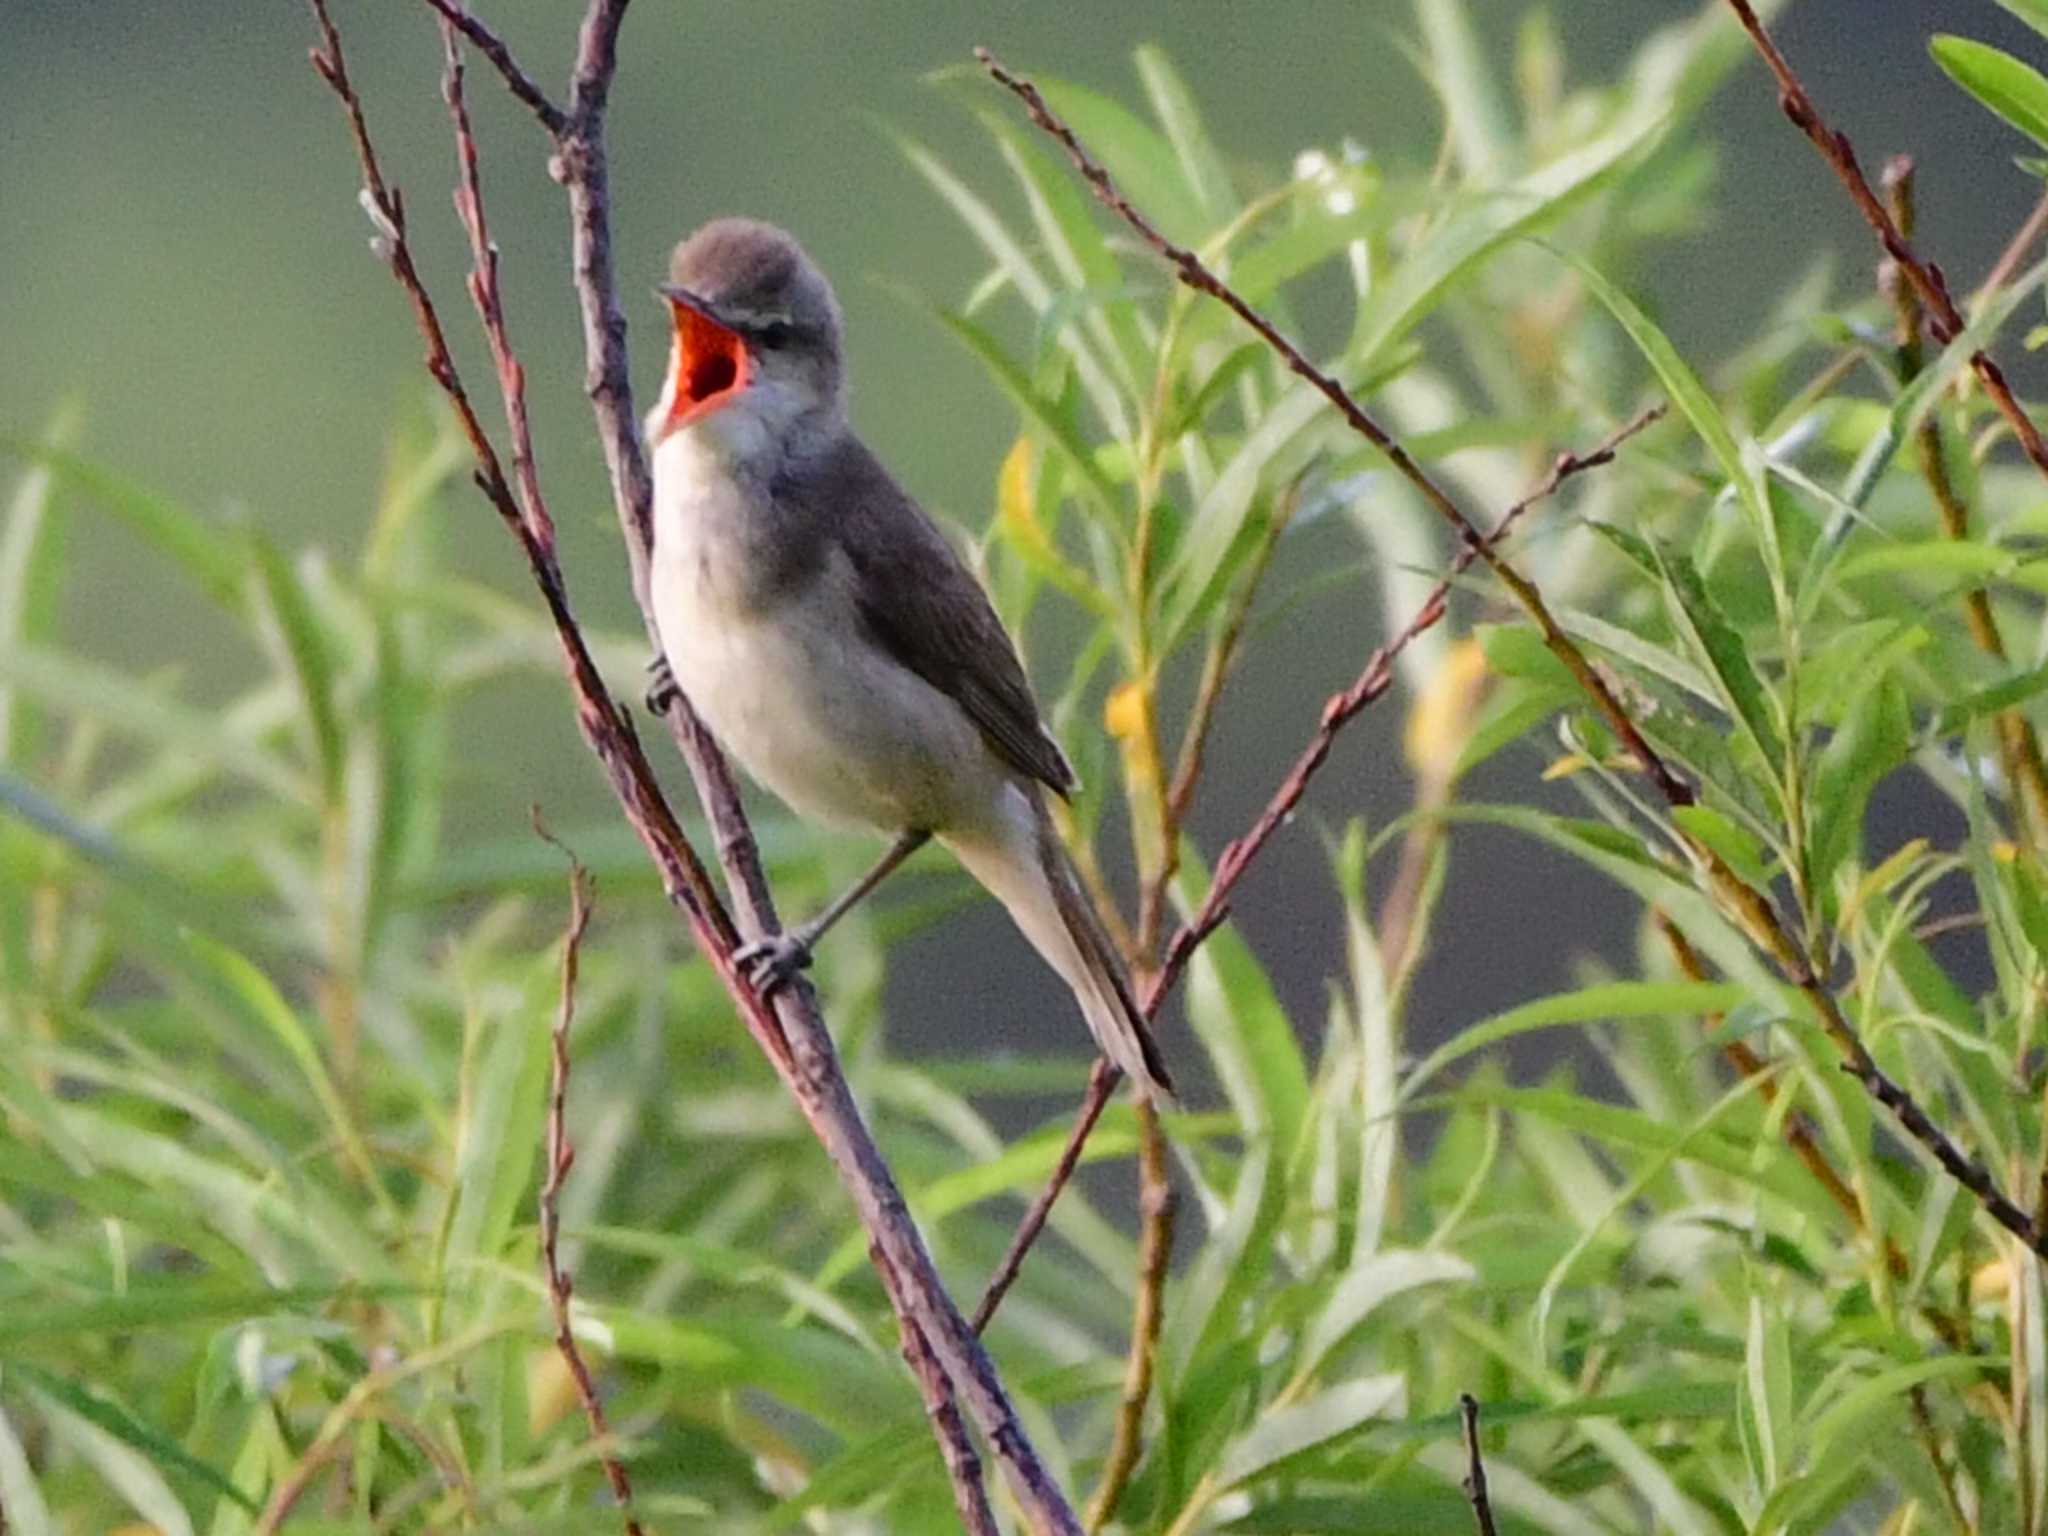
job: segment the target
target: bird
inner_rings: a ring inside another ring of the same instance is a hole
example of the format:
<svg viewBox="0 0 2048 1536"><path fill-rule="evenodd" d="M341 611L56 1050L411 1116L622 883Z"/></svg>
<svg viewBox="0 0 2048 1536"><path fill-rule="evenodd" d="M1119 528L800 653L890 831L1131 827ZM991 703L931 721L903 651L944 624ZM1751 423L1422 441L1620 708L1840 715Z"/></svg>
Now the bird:
<svg viewBox="0 0 2048 1536"><path fill-rule="evenodd" d="M1039 711L1016 647L981 584L938 526L898 484L849 424L842 311L827 277L790 234L760 220L725 216L701 226L675 247L662 297L674 331L663 391L643 424L652 467L653 519L649 590L659 645L647 704L660 713L679 690L746 773L808 821L878 830L894 839L875 866L804 924L744 946L736 955L747 981L766 994L807 966L820 936L922 845L935 838L991 893L1071 991L1100 1051L1153 1103L1174 1089L1123 965L1057 832L1047 796L1071 797L1077 776Z"/></svg>

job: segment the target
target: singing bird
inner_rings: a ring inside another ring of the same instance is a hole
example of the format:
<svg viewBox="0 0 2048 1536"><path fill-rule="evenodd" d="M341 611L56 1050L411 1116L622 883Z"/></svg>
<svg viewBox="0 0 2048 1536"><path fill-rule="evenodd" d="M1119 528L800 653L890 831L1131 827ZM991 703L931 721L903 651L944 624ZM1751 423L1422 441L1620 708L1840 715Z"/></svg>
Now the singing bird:
<svg viewBox="0 0 2048 1536"><path fill-rule="evenodd" d="M701 227L677 247L662 295L672 312L673 344L664 389L645 425L655 479L651 595L662 649L648 701L662 710L678 684L721 743L755 779L806 818L894 834L880 862L810 921L741 952L750 980L770 990L804 966L823 932L929 838L938 838L1001 904L1072 991L1100 1049L1149 1098L1173 1090L1124 972L1056 831L1045 796L1074 790L1075 772L1043 722L1016 650L984 590L942 533L864 445L848 422L841 313L829 281L788 233L751 219L723 218Z"/></svg>

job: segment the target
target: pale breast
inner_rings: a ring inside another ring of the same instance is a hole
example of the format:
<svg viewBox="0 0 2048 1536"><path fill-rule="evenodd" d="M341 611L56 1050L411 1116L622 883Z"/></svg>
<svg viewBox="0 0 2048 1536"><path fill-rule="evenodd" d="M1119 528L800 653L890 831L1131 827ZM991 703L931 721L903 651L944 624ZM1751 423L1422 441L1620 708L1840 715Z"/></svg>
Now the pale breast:
<svg viewBox="0 0 2048 1536"><path fill-rule="evenodd" d="M850 564L830 546L794 580L765 580L756 536L775 516L735 480L664 444L656 465L656 542L651 575L657 622L674 676L713 731L751 776L807 817L895 830L915 825L939 832L972 818L1000 785L1004 773L960 707L874 645L857 613Z"/></svg>

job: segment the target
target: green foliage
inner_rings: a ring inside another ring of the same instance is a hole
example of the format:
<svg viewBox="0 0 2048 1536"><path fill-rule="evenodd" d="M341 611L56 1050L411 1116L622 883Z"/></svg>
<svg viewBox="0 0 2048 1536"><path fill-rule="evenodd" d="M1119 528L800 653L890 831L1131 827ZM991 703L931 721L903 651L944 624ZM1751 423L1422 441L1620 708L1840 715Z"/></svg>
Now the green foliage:
<svg viewBox="0 0 2048 1536"><path fill-rule="evenodd" d="M1343 828L1329 862L1342 935L1322 1019L1291 1013L1251 944L1226 925L1189 966L1181 1044L1217 1090L1165 1122L1185 1203L1142 1459L1117 1515L1128 1531L1279 1533L1466 1530L1456 1397L1477 1394L1499 1528L1510 1533L2040 1531L2048 1520L2048 1366L2041 1275L1839 1070L1836 1050L1704 874L1702 849L1769 897L1882 1066L2011 1190L2030 1191L2044 1158L2040 1074L2048 879L2007 780L2003 713L2036 706L2048 675L2018 639L2008 660L1972 640L1962 594L1980 587L2005 634L2040 631L2042 494L1955 380L2043 279L2026 273L1915 378L1886 340L1893 312L1861 277L1810 289L1723 367L1687 361L1628 281L1668 225L1668 189L1705 174L1691 119L1734 58L1717 7L1648 40L1611 85L1566 88L1549 26L1523 28L1515 96L1499 88L1459 6L1422 5L1420 61L1442 96L1454 170L1317 150L1277 185L1244 173L1158 51L1136 58L1147 113L1059 81L1045 91L1147 211L1267 308L1375 405L1469 506L1505 508L1562 446L1589 447L1654 394L1677 408L1612 466L1575 480L1513 554L1700 802L1670 815L1535 631L1476 591L1405 659L1416 808L1388 829ZM448 570L442 544L486 537L451 435L404 426L356 561L281 552L257 530L202 518L45 438L7 443L22 475L0 541L0 1337L0 1500L11 1531L249 1532L294 1488L293 1530L606 1530L614 1519L539 1288L534 1207L565 887L551 849L458 827L474 712L556 675L539 612ZM1038 141L972 97L1009 181L986 191L923 145L903 151L987 253L990 277L938 317L1019 415L978 555L1007 619L1082 631L1053 712L1090 783L1075 819L1095 867L1119 866L1103 828L1130 827L1130 870L1165 910L1194 911L1210 878L1169 792L1202 731L1190 689L1299 594L1265 587L1304 530L1334 522L1387 577L1392 624L1449 553L1421 508L1309 388L1112 227ZM650 1530L957 1530L946 1479L840 1191L617 827L558 827L601 879L578 1005L564 1257L577 1272L576 1317ZM1081 1083L1082 1066L901 1060L878 1016L882 957L914 920L900 906L851 918L820 968L854 1081L950 1279L971 1294L1060 1149L1060 1120L1004 1142L977 1100ZM1410 994L1463 826L1484 823L1608 876L1641 906L1639 941L1423 1051ZM1113 1214L1071 1191L990 1335L1032 1433L1077 1497L1100 1469L1118 1408L1136 1248ZM61 621L69 551L111 518L242 647L230 676L125 671L72 649ZM763 835L788 906L807 906L843 850L772 821ZM1918 452L1930 422L1977 521L1966 540L1943 534ZM1941 830L1873 844L1865 810L1884 786ZM1580 1043L1596 1080L1503 1053L1537 1036ZM2011 103L1979 52L1942 42L1936 56L1979 95ZM1139 1128L1117 1107L1089 1156L1129 1159ZM632 674L635 642L595 635L615 677Z"/></svg>

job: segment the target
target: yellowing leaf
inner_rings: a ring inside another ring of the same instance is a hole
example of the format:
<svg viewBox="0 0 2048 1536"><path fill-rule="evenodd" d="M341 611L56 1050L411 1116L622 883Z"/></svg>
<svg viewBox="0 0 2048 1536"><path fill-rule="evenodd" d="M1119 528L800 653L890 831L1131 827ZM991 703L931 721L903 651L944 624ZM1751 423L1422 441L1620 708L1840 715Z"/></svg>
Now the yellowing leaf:
<svg viewBox="0 0 2048 1536"><path fill-rule="evenodd" d="M1484 649L1476 638L1467 636L1450 647L1410 709L1404 734L1404 751L1410 766L1422 777L1438 780L1445 778L1459 758L1469 734L1489 673Z"/></svg>
<svg viewBox="0 0 2048 1536"><path fill-rule="evenodd" d="M1104 704L1104 728L1115 739L1126 742L1142 736L1145 730L1148 705L1145 691L1137 681L1126 681L1111 691Z"/></svg>
<svg viewBox="0 0 2048 1536"><path fill-rule="evenodd" d="M1553 761L1543 771L1540 777L1543 781L1547 782L1567 777L1591 765L1591 760L1583 753L1571 753Z"/></svg>

